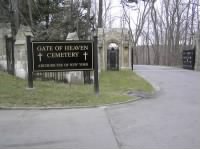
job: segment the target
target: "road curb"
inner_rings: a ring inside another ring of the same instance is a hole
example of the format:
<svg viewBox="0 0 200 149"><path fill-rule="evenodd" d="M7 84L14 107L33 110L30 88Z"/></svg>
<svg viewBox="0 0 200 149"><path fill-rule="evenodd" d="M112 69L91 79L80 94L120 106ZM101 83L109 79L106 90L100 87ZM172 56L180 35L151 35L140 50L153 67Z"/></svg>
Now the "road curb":
<svg viewBox="0 0 200 149"><path fill-rule="evenodd" d="M160 86L159 86L156 84L150 79L144 75L139 73L140 72L134 71L138 76L140 76L145 80L151 84L155 90L153 94L155 94L155 93L160 91L161 90Z"/></svg>
<svg viewBox="0 0 200 149"><path fill-rule="evenodd" d="M95 105L93 106L73 106L57 107L8 107L0 106L0 110L58 110L73 109L85 109L100 108L105 108L113 106L121 105L135 102L136 101L143 99L143 97L136 97L136 99L132 99L124 102L120 102L111 104Z"/></svg>

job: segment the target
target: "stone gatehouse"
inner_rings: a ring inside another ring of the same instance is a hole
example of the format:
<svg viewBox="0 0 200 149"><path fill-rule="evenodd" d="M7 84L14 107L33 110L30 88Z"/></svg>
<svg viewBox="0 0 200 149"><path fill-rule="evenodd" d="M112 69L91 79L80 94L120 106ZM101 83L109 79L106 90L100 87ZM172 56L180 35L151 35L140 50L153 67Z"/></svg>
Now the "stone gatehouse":
<svg viewBox="0 0 200 149"><path fill-rule="evenodd" d="M126 69L130 69L131 67L131 51L129 39L129 33L128 29L122 28L124 29L117 28L109 29L105 29L99 28L98 31L98 41L99 61L99 68L102 70L113 70Z"/></svg>

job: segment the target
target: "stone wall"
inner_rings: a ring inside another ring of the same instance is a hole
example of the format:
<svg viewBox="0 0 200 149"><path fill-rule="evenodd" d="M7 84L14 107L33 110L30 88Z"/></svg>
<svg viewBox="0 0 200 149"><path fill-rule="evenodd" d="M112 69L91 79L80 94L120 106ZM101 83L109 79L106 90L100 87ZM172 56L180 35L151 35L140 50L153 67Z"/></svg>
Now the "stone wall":
<svg viewBox="0 0 200 149"><path fill-rule="evenodd" d="M28 73L27 68L27 50L26 37L28 36L32 36L31 29L29 27L21 25L17 33L16 38L14 49L15 65L15 75L18 77L25 79L27 76L27 71Z"/></svg>
<svg viewBox="0 0 200 149"><path fill-rule="evenodd" d="M200 33L197 33L194 38L196 50L195 61L195 70L200 71Z"/></svg>

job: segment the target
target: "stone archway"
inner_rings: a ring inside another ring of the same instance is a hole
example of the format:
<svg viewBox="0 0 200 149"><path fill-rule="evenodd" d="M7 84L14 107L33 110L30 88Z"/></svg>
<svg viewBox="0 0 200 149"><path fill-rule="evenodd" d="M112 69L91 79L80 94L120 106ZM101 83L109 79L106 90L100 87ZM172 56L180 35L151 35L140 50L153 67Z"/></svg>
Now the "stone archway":
<svg viewBox="0 0 200 149"><path fill-rule="evenodd" d="M131 51L129 44L130 44L129 39L128 29L100 29L102 28L98 29L98 42L99 60L99 68L101 68L103 70L109 70L114 68L115 70L124 69L131 69L131 64L130 49ZM114 43L118 45L118 49L109 49L109 45L112 43ZM113 62L113 66L109 65ZM115 64L116 66L115 68L114 66Z"/></svg>
<svg viewBox="0 0 200 149"><path fill-rule="evenodd" d="M108 47L107 48L107 70L119 70L119 46L115 43L110 43Z"/></svg>

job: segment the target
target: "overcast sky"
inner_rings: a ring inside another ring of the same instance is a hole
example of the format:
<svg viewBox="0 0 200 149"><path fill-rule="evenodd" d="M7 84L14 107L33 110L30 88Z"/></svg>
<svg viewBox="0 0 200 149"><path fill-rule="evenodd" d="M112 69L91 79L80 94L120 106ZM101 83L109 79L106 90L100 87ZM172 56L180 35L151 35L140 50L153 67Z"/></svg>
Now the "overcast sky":
<svg viewBox="0 0 200 149"><path fill-rule="evenodd" d="M118 18L122 16L122 10L120 2L120 0L112 0L114 1L110 1L112 2L111 15L115 21L113 22L112 26L113 28L117 28L120 27L120 18Z"/></svg>
<svg viewBox="0 0 200 149"><path fill-rule="evenodd" d="M112 24L112 28L118 28L122 27L120 25L120 17L122 16L123 8L122 10L122 5L120 3L121 0L110 0L111 1L111 5L110 16L112 17L112 21L114 18L114 22ZM136 11L132 10L129 10L131 11L127 13L129 14L133 17L131 18L136 18L137 14ZM139 0L138 3L138 4L133 3L132 5L135 5L137 8L137 6L141 8L143 7L143 1ZM96 1L96 5L98 8L98 4L99 0L93 0L94 4ZM106 1L108 4L109 0L107 2L107 0L103 0L103 2ZM104 3L103 5L103 10L104 8ZM158 1L160 0L156 0ZM95 9L94 7L93 9ZM98 9L97 7L96 9Z"/></svg>
<svg viewBox="0 0 200 149"><path fill-rule="evenodd" d="M123 8L122 10L122 5L120 3L121 0L111 0L112 5L111 8L111 15L114 20L113 24L112 22L112 27L115 28L119 28L120 26L120 17L122 16ZM129 10L131 11L127 13L133 16L131 17L134 17L136 14L136 12L132 10L133 11ZM142 4L140 2L137 4L133 3L133 5L138 5Z"/></svg>
<svg viewBox="0 0 200 149"><path fill-rule="evenodd" d="M111 16L116 20L112 23L112 27L115 28L115 27L118 28L120 27L120 17L122 16L123 8L122 10L122 5L120 3L121 0L111 0L112 5L111 14ZM130 11L127 14L131 16L132 20L135 20L136 23L137 13L137 11L132 9L132 10L130 9L126 11ZM139 7L141 8L145 8L143 7L144 3L143 1L139 0L137 4L135 3L130 4L133 6L135 6L135 8ZM160 0L157 0L155 4L158 8L160 5Z"/></svg>

